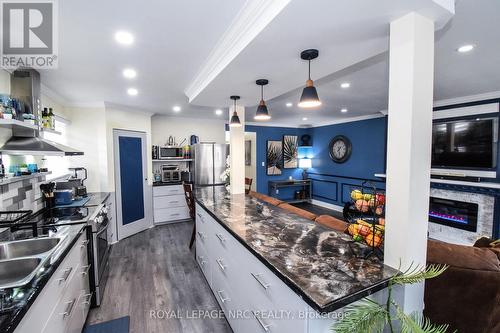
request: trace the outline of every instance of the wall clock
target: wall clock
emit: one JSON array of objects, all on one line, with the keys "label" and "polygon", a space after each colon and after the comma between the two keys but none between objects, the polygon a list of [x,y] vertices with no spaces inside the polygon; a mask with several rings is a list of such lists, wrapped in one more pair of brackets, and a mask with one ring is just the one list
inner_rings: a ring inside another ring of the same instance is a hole
[{"label": "wall clock", "polygon": [[352,152],[352,146],[351,142],[347,137],[342,135],[338,135],[333,138],[330,142],[329,147],[329,154],[332,160],[337,163],[343,163],[347,161],[350,157]]}]

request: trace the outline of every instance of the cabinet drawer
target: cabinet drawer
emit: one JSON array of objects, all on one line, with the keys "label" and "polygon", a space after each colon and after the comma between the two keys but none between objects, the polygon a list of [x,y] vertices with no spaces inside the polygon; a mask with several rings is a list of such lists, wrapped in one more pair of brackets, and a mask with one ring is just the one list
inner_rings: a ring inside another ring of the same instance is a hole
[{"label": "cabinet drawer", "polygon": [[200,242],[196,242],[196,260],[210,286],[212,286],[211,266],[210,265],[208,254],[205,248]]},{"label": "cabinet drawer", "polygon": [[158,196],[177,195],[184,194],[183,186],[181,185],[170,185],[166,186],[159,186],[153,187],[153,195],[154,197]]},{"label": "cabinet drawer", "polygon": [[189,211],[187,207],[176,207],[172,208],[154,209],[154,222],[157,223],[174,221],[179,220],[188,219],[190,218]]},{"label": "cabinet drawer", "polygon": [[212,278],[213,282],[212,289],[215,296],[221,308],[224,312],[229,323],[231,327],[234,332],[239,332],[239,323],[240,319],[235,317],[234,315],[237,311],[241,311],[243,308],[238,304],[239,298],[235,293],[227,282],[222,276],[220,272],[217,271],[215,267],[211,266],[213,267]]},{"label": "cabinet drawer", "polygon": [[186,199],[185,198],[183,194],[181,195],[162,196],[154,197],[153,199],[154,205],[154,209],[168,208],[179,207],[187,207]]}]

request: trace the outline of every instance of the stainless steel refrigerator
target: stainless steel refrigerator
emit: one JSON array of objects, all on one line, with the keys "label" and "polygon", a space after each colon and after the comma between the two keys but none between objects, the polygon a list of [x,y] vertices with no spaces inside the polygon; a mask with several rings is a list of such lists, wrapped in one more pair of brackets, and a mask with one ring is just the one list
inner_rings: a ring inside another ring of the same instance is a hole
[{"label": "stainless steel refrigerator", "polygon": [[221,177],[226,168],[226,160],[229,153],[229,145],[225,144],[203,143],[199,143],[191,146],[191,150],[193,161],[190,169],[195,186],[223,185],[224,183]]}]

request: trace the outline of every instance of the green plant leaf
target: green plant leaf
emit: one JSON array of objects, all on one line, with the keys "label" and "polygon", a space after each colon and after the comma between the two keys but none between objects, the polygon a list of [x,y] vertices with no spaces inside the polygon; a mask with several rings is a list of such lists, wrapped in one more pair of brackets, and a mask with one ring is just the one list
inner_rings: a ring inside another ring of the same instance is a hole
[{"label": "green plant leaf", "polygon": [[396,315],[400,322],[401,326],[401,333],[446,333],[449,327],[448,325],[435,325],[431,323],[429,319],[420,314],[416,313],[410,314],[412,315],[407,315],[400,307],[393,303],[396,309]]},{"label": "green plant leaf", "polygon": [[430,264],[424,268],[417,266],[410,265],[410,267],[404,272],[391,278],[391,282],[394,284],[413,284],[425,281],[424,280],[436,277],[443,273],[448,267],[447,265]]},{"label": "green plant leaf", "polygon": [[387,313],[383,307],[377,303],[367,299],[363,299],[359,304],[347,306],[343,318],[332,326],[332,331],[338,333],[360,333],[375,332],[377,333],[382,332],[387,320]]}]

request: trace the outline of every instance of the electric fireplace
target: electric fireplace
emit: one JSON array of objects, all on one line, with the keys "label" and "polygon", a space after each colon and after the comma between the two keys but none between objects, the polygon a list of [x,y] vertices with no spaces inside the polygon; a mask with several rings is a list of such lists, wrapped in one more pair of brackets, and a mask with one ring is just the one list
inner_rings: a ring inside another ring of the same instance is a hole
[{"label": "electric fireplace", "polygon": [[478,203],[473,203],[434,197],[430,197],[429,220],[430,221],[435,223],[473,232],[477,232],[478,208]]}]

